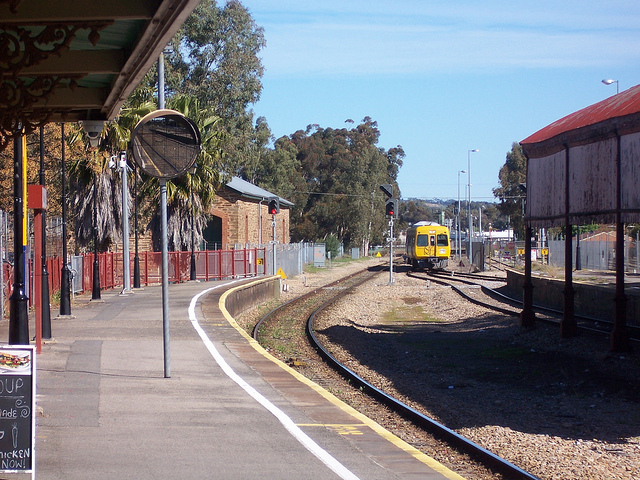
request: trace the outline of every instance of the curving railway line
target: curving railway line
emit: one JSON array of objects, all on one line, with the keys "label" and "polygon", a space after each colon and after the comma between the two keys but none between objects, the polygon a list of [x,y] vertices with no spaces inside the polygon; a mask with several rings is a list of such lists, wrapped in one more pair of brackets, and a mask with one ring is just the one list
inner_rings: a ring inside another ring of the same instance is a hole
[{"label": "curving railway line", "polygon": [[[469,274],[448,272],[444,273],[432,272],[425,272],[424,274],[408,273],[408,275],[428,281],[451,287],[451,289],[467,300],[479,305],[507,315],[519,316],[522,308],[522,301],[498,291],[486,285],[487,281],[495,281],[497,277]],[[613,329],[613,321],[574,314],[578,325],[578,330],[584,333],[604,335],[609,335]],[[534,305],[534,310],[540,315],[536,318],[542,322],[559,325],[563,312],[559,310],[540,305]],[[636,325],[627,325],[632,342],[640,342],[640,327]]]},{"label": "curving railway line", "polygon": [[[350,384],[373,399],[432,435],[456,450],[463,452],[489,470],[498,473],[507,479],[536,479],[536,477],[452,430],[381,389],[370,383],[334,357],[331,352],[331,346],[323,344],[315,333],[315,320],[318,314],[354,289],[376,277],[383,270],[382,266],[373,269],[362,271],[321,287],[276,308],[260,319],[253,328],[253,337],[269,350],[295,366],[304,368],[318,354]],[[314,379],[330,390],[342,388],[334,380],[320,379],[314,375]],[[303,340],[303,333],[309,341]]]}]

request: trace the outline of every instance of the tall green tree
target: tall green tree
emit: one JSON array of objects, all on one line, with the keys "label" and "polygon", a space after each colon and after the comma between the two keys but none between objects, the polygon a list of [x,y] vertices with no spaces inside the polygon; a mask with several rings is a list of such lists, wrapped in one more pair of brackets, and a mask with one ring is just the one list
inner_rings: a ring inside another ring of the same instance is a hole
[{"label": "tall green tree", "polygon": [[358,125],[349,129],[322,128],[317,125],[309,125],[305,131],[297,131],[289,137],[278,140],[279,154],[285,154],[288,150],[291,160],[293,151],[297,150],[296,161],[289,164],[304,184],[296,188],[298,203],[292,217],[292,239],[297,240],[319,240],[333,234],[347,245],[361,247],[366,252],[372,242],[381,242],[386,228],[384,213],[384,202],[386,198],[379,190],[379,185],[387,183],[396,184],[396,176],[405,153],[399,146],[388,151],[377,146],[380,134],[375,121],[367,117]]},{"label": "tall green tree", "polygon": [[273,150],[268,147],[273,138],[272,134],[265,117],[257,117],[255,125],[250,134],[247,142],[243,147],[242,157],[244,160],[235,171],[236,175],[254,184],[258,182],[260,177],[264,175],[265,169],[264,163],[269,155]]},{"label": "tall green tree", "polygon": [[226,153],[224,169],[231,174],[242,175],[244,165],[255,159],[249,146],[254,136],[253,115],[249,107],[259,99],[262,88],[261,80],[264,70],[259,55],[260,50],[266,45],[263,29],[257,25],[246,8],[238,0],[229,0],[220,8],[214,0],[202,0],[173,39],[171,52],[167,57],[166,76],[170,94],[179,93],[195,96],[202,108],[211,108],[220,119],[227,136],[223,146]]},{"label": "tall green tree", "polygon": [[500,187],[493,189],[494,196],[500,200],[498,208],[502,215],[510,217],[510,223],[517,238],[524,239],[524,202],[526,195],[526,158],[519,143],[513,142],[511,150],[506,155],[506,159],[505,163],[501,168],[498,175]]}]

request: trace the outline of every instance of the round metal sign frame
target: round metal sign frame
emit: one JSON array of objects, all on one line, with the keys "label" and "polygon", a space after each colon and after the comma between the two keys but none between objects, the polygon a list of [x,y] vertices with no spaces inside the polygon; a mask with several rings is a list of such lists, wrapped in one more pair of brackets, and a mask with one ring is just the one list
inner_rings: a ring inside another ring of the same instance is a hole
[{"label": "round metal sign frame", "polygon": [[169,179],[177,177],[188,171],[194,164],[201,147],[201,138],[199,130],[195,123],[180,112],[168,109],[161,109],[150,113],[141,119],[133,130],[131,140],[131,147],[134,159],[139,167],[150,176],[161,179]]}]

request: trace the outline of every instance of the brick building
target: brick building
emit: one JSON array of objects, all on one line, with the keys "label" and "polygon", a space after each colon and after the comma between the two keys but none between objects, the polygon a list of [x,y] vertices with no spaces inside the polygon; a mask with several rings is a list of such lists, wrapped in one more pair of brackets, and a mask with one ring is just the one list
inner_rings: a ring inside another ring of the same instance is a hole
[{"label": "brick building", "polygon": [[290,223],[289,213],[293,203],[237,177],[233,177],[217,194],[216,202],[209,212],[212,216],[203,233],[206,249],[231,248],[237,245],[258,244],[266,244],[274,240],[273,233],[272,217],[268,213],[268,202],[271,197],[279,197],[280,211],[275,217],[275,240],[279,243],[288,243]]}]

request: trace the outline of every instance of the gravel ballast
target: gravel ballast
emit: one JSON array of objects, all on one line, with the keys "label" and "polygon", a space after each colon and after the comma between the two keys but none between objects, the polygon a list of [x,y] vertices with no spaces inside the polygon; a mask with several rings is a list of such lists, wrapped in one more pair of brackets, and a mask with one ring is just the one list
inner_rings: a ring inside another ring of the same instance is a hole
[{"label": "gravel ballast", "polygon": [[[562,340],[558,327],[538,324],[528,331],[521,328],[517,317],[502,315],[465,301],[449,288],[407,276],[398,270],[391,285],[388,270],[352,292],[319,317],[315,330],[331,347],[332,353],[368,381],[528,472],[546,480],[628,480],[640,478],[640,362],[638,353],[614,354],[609,352],[608,339],[583,337]],[[285,280],[289,290],[282,295],[284,301],[370,265],[381,263],[381,258],[343,264]],[[394,431],[419,447],[423,440],[402,423]],[[456,463],[456,458],[441,458],[426,445],[426,452],[444,463]],[[464,472],[467,478],[496,478],[483,473]]]}]

